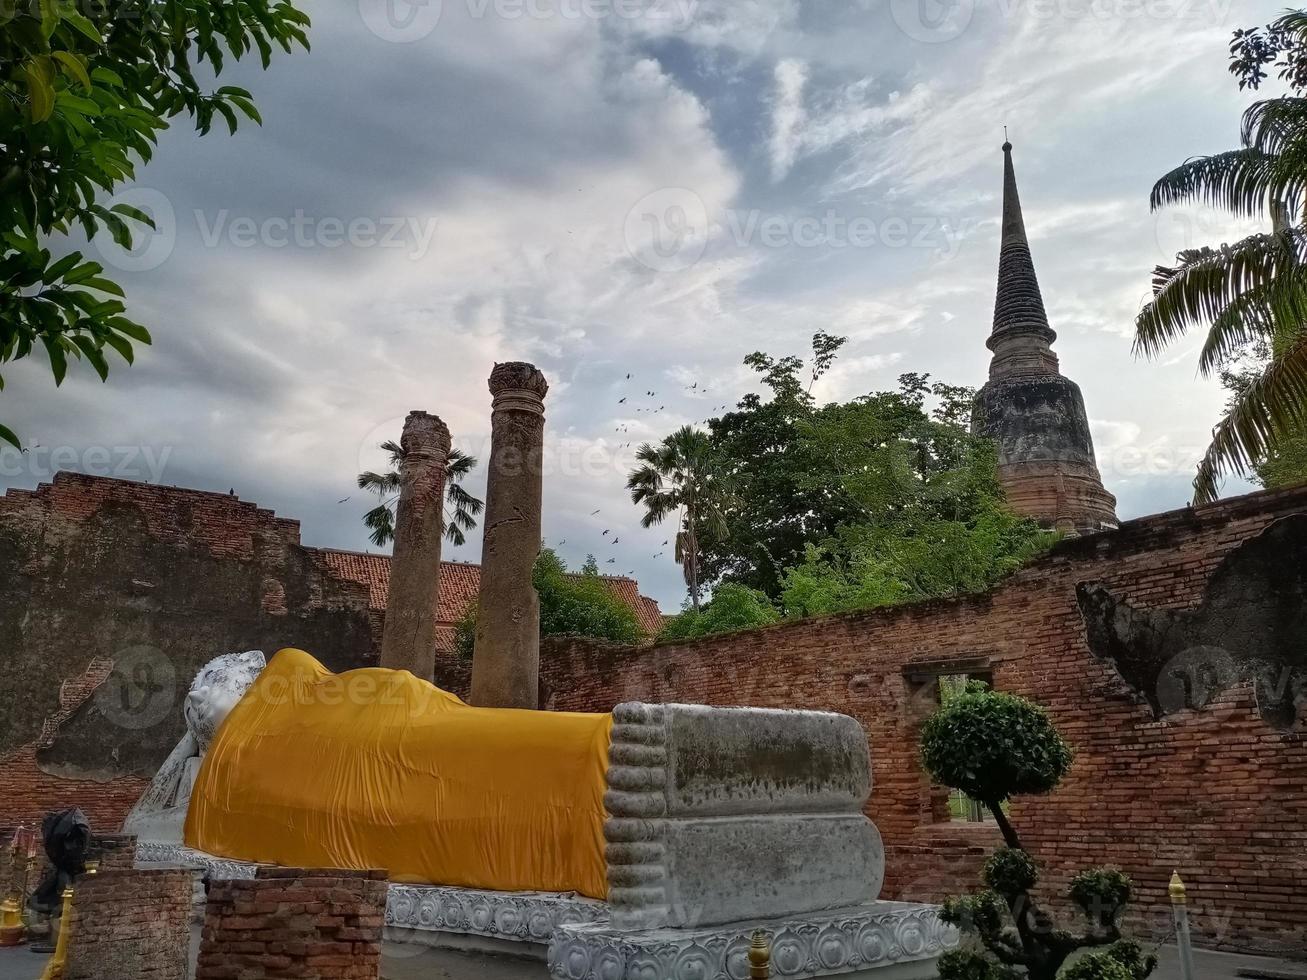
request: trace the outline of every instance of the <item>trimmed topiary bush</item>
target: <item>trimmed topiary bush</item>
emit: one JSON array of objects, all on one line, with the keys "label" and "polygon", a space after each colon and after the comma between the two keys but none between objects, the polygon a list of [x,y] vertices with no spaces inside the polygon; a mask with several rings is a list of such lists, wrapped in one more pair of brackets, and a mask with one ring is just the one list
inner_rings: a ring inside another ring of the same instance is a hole
[{"label": "trimmed topiary bush", "polygon": [[1043,708],[1019,696],[990,690],[975,681],[936,712],[923,726],[921,740],[923,765],[938,783],[962,791],[984,804],[1000,827],[1007,846],[996,851],[981,869],[985,889],[974,894],[944,899],[941,918],[976,940],[975,948],[954,950],[939,959],[940,980],[1055,980],[1071,955],[1085,947],[1108,947],[1100,952],[1085,955],[1063,971],[1060,980],[1144,980],[1152,972],[1157,958],[1144,955],[1138,944],[1121,938],[1120,923],[1131,896],[1131,880],[1117,868],[1104,867],[1082,872],[1073,879],[1068,895],[1087,921],[1086,931],[1076,934],[1061,928],[1030,894],[1040,878],[1037,863],[1024,848],[1003,807],[1015,795],[1042,795],[1051,792],[1071,768],[1073,753]]}]

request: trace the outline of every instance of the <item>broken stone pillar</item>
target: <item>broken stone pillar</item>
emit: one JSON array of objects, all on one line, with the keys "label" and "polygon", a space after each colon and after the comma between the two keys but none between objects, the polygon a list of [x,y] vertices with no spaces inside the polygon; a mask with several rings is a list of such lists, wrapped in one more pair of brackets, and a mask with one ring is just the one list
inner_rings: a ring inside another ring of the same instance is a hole
[{"label": "broken stone pillar", "polygon": [[438,586],[440,567],[446,466],[451,444],[450,432],[439,418],[423,412],[412,412],[406,421],[401,442],[405,455],[400,468],[401,488],[396,510],[395,534],[380,660],[381,667],[409,671],[420,679],[434,680]]},{"label": "broken stone pillar", "polygon": [[496,365],[488,383],[493,396],[492,437],[485,516],[480,597],[477,618],[470,702],[481,707],[537,709],[538,705],[539,635],[539,601],[532,582],[532,571],[541,546],[541,523],[544,398],[549,388],[544,375],[531,364],[515,362]]}]

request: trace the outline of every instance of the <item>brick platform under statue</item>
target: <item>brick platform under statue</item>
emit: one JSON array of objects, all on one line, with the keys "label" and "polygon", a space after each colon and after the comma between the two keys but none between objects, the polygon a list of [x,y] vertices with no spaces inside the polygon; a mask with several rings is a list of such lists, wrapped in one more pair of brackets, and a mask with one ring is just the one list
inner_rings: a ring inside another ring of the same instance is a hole
[{"label": "brick platform under statue", "polygon": [[260,867],[256,879],[215,881],[211,884],[196,975],[197,980],[377,980],[380,969],[381,944],[387,888],[385,871],[310,870]]},{"label": "brick platform under statue", "polygon": [[187,980],[193,883],[193,873],[186,870],[139,871],[119,870],[80,877],[75,885],[65,980]]}]

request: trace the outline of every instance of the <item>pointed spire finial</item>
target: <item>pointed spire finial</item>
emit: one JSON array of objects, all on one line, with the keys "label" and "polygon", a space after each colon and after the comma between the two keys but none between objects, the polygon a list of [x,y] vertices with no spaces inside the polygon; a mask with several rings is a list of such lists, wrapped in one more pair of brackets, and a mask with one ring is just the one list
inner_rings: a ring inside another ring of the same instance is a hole
[{"label": "pointed spire finial", "polygon": [[1049,324],[1030,250],[1015,173],[1011,142],[1004,142],[1004,183],[1000,263],[993,329],[989,345],[997,353],[997,342],[1006,337],[1023,336],[1040,341],[1045,349],[1057,338]]}]

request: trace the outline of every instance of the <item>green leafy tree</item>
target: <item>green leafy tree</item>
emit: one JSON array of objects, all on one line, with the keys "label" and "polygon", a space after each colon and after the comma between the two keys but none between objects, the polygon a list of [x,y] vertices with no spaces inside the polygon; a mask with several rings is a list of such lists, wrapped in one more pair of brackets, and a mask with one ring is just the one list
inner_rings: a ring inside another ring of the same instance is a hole
[{"label": "green leafy tree", "polygon": [[1193,328],[1208,331],[1198,362],[1201,374],[1214,376],[1253,345],[1261,345],[1266,360],[1233,391],[1226,412],[1216,427],[1194,482],[1196,503],[1215,500],[1225,474],[1254,470],[1258,463],[1271,459],[1282,445],[1307,433],[1307,230],[1301,225],[1307,184],[1307,11],[1291,11],[1264,30],[1238,31],[1231,46],[1231,68],[1243,87],[1259,88],[1268,66],[1276,63],[1293,96],[1255,102],[1244,115],[1239,149],[1191,159],[1159,180],[1152,192],[1153,210],[1177,204],[1200,203],[1223,209],[1241,218],[1263,217],[1274,230],[1223,246],[1188,249],[1180,253],[1174,266],[1158,266],[1153,277],[1154,297],[1137,318],[1135,352],[1152,358]]},{"label": "green leafy tree", "polygon": [[636,453],[641,464],[629,476],[627,486],[633,502],[645,508],[641,523],[647,529],[675,515],[677,526],[674,555],[683,570],[693,609],[697,611],[701,605],[701,535],[722,536],[725,532],[724,512],[729,494],[719,461],[707,434],[687,426],[671,434],[658,445],[643,444]]},{"label": "green leafy tree", "polygon": [[[380,548],[392,542],[395,534],[395,508],[401,488],[400,468],[405,458],[405,451],[399,443],[388,440],[379,447],[390,455],[391,469],[384,473],[364,472],[358,475],[358,487],[376,494],[381,500],[380,504],[365,514],[363,520],[370,531],[369,539]],[[478,460],[455,448],[449,452],[445,474],[446,508],[444,518],[446,538],[458,547],[466,542],[465,532],[476,529],[477,519],[483,509],[483,501],[470,494],[460,483],[478,466]]]},{"label": "green leafy tree", "polygon": [[1072,880],[1068,895],[1087,923],[1082,932],[1065,930],[1032,896],[1040,873],[1007,815],[1004,805],[1015,795],[1047,795],[1062,781],[1072,764],[1073,752],[1041,707],[1019,696],[990,690],[975,681],[927,720],[921,731],[922,764],[935,781],[982,802],[996,820],[1006,843],[987,860],[982,871],[984,891],[944,900],[941,917],[975,939],[979,948],[961,949],[942,956],[938,967],[941,980],[1053,980],[1071,955],[1084,947],[1108,947],[1085,966],[1076,965],[1078,980],[1145,980],[1156,964],[1155,957],[1143,955],[1137,944],[1122,940],[1120,923],[1132,894],[1131,880],[1116,868],[1102,867],[1081,873]]},{"label": "green leafy tree", "polygon": [[[136,164],[150,161],[160,131],[177,115],[189,115],[202,135],[220,118],[233,133],[241,116],[261,123],[249,91],[230,85],[209,93],[199,78],[221,75],[227,61],[256,53],[266,69],[275,48],[307,47],[308,16],[287,0],[96,0],[76,4],[63,0],[19,0],[0,5],[0,276],[0,363],[22,359],[39,345],[46,350],[57,385],[64,379],[70,357],[87,361],[104,380],[110,351],[131,363],[134,344],[149,344],[148,330],[126,317],[123,289],[77,251],[56,257],[47,241],[78,225],[89,238],[106,231],[122,248],[132,248],[133,224],[153,225],[150,216],[126,204],[105,208],[102,200],[124,181],[134,179]],[[0,426],[0,439],[18,444],[13,432]]]},{"label": "green leafy tree", "polygon": [[[633,644],[643,639],[642,630],[633,610],[614,593],[599,574],[594,556],[589,556],[579,575],[569,572],[564,561],[551,549],[542,549],[533,569],[533,582],[540,600],[541,636],[566,635],[582,636],[618,644]],[[476,604],[456,626],[455,641],[458,652],[465,658],[472,659],[475,644]]]},{"label": "green leafy tree", "polygon": [[786,568],[803,561],[808,545],[833,535],[840,526],[856,517],[856,508],[833,488],[812,486],[821,475],[820,460],[812,455],[809,444],[800,438],[800,426],[812,419],[818,410],[812,387],[829,371],[846,339],[819,332],[813,337],[811,362],[792,356],[776,358],[762,352],[751,353],[743,362],[757,372],[766,393],[751,393],[742,398],[734,410],[708,423],[713,449],[733,489],[731,501],[723,508],[721,533],[702,537],[701,573],[704,582],[732,581],[760,590],[774,600],[780,597]]},{"label": "green leafy tree", "polygon": [[[809,499],[839,498],[845,522],[820,541],[809,543],[800,561],[786,570],[780,600],[788,616],[816,615],[984,591],[1050,546],[1057,537],[1007,509],[997,475],[996,452],[992,442],[972,436],[968,427],[973,390],[930,382],[928,376],[909,374],[900,379],[900,391],[877,393],[847,404],[826,406],[797,429],[811,470],[798,481],[799,492]],[[932,412],[925,409],[927,393],[938,400]]]},{"label": "green leafy tree", "polygon": [[659,640],[668,641],[695,639],[706,636],[732,632],[774,624],[781,618],[777,610],[763,593],[736,583],[724,583],[715,589],[711,599],[701,610],[687,609],[667,623],[659,636]]}]

